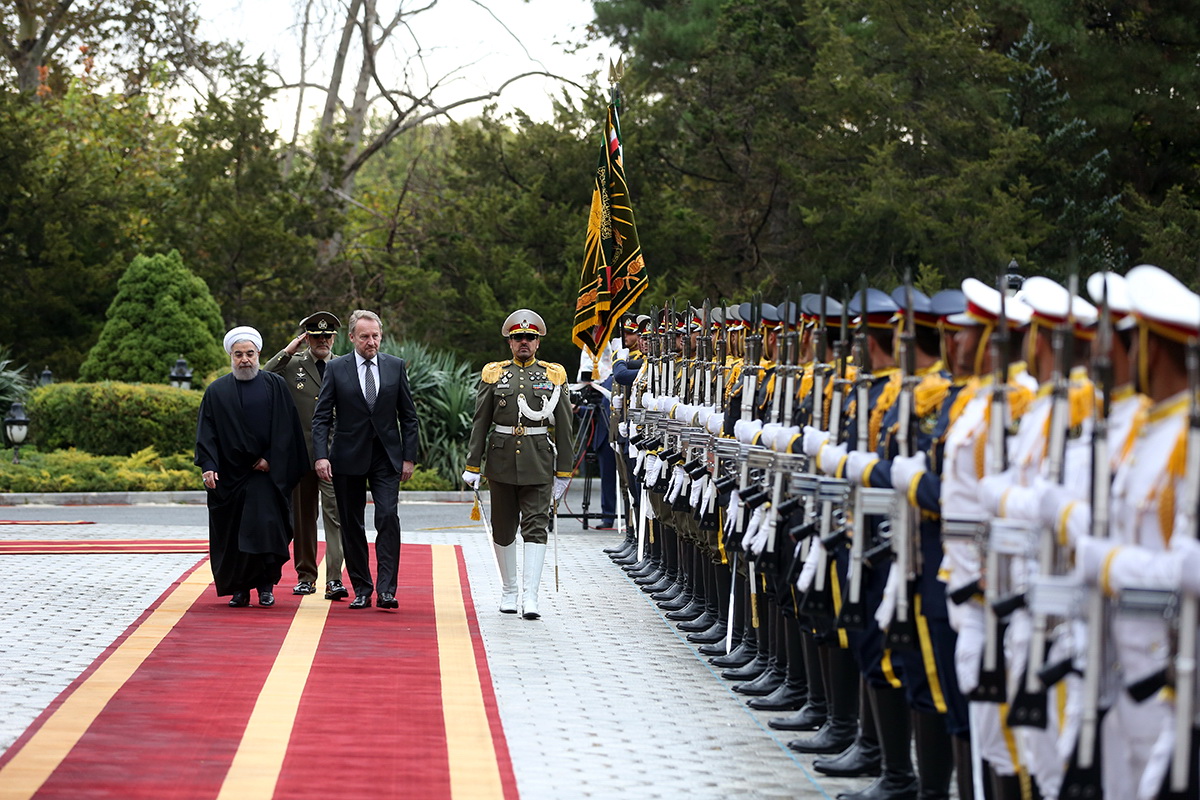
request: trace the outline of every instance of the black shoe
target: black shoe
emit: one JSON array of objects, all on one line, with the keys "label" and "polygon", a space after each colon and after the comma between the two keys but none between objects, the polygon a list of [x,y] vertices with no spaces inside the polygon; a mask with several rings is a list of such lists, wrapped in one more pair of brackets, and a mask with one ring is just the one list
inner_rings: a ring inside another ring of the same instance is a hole
[{"label": "black shoe", "polygon": [[677,627],[681,631],[687,633],[698,633],[709,630],[717,621],[716,615],[706,610],[694,619],[682,621]]},{"label": "black shoe", "polygon": [[733,691],[749,696],[762,697],[772,694],[785,680],[785,674],[781,670],[769,668],[754,680],[738,684],[732,687]]},{"label": "black shoe", "polygon": [[[710,660],[713,666],[724,669],[737,669],[745,666],[755,659],[757,653],[756,642],[754,646],[748,645],[744,639],[729,654],[718,655]],[[749,640],[755,642],[754,637],[750,635]]]},{"label": "black shoe", "polygon": [[720,675],[723,679],[735,681],[750,681],[759,677],[768,667],[768,657],[764,655],[756,655],[753,659],[743,666],[738,668],[724,670]]},{"label": "black shoe", "polygon": [[340,600],[349,596],[349,592],[338,579],[327,582],[326,586],[325,599],[330,600]]},{"label": "black shoe", "polygon": [[651,599],[658,603],[663,603],[672,601],[676,599],[683,593],[685,586],[682,581],[677,580],[660,592],[651,594]]},{"label": "black shoe", "polygon": [[398,602],[392,593],[381,593],[379,598],[378,607],[382,609],[398,609]]},{"label": "black shoe", "polygon": [[[698,652],[702,655],[710,657],[722,657],[727,655],[725,646],[724,637],[720,640],[710,644],[704,644],[698,648]],[[740,643],[735,635],[730,652],[734,652]]]},{"label": "black shoe", "polygon": [[855,717],[839,718],[834,717],[829,719],[813,736],[787,742],[788,748],[796,752],[814,754],[838,754],[847,749],[853,742],[857,734],[857,721]]},{"label": "black shoe", "polygon": [[595,529],[607,531],[615,530],[615,520],[601,520]]},{"label": "black shoe", "polygon": [[[706,630],[689,633],[686,638],[690,642],[701,645],[706,645],[719,643],[723,643],[726,637],[726,633],[727,627],[726,623],[718,619]],[[720,651],[720,654],[724,652],[723,645]]]},{"label": "black shoe", "polygon": [[250,603],[250,596],[248,591],[241,591],[237,592],[234,592],[227,604],[231,607],[247,607]]},{"label": "black shoe", "polygon": [[293,589],[293,595],[307,595],[315,593],[315,588],[312,582],[306,581],[299,581]]},{"label": "black shoe", "polygon": [[911,775],[902,777],[887,775],[882,775],[866,788],[860,791],[837,794],[838,800],[918,800],[920,788],[918,781]]},{"label": "black shoe", "polygon": [[785,681],[772,692],[766,696],[754,697],[746,703],[749,707],[756,710],[775,712],[798,710],[803,707],[807,699],[807,690],[791,686]]},{"label": "black shoe", "polygon": [[816,759],[813,763],[814,769],[826,775],[833,777],[878,777],[881,771],[881,751],[878,742],[864,740],[860,735],[850,747],[835,757]]},{"label": "black shoe", "polygon": [[357,595],[349,605],[349,609],[359,609],[371,607],[372,604],[371,595]]},{"label": "black shoe", "polygon": [[803,706],[796,714],[786,717],[772,719],[768,721],[768,726],[775,730],[798,731],[816,731],[823,725],[827,717],[827,712],[823,702],[818,706],[810,702]]},{"label": "black shoe", "polygon": [[259,600],[259,606],[264,607],[272,607],[275,603],[275,598],[273,592],[270,590],[259,590],[258,594]]}]

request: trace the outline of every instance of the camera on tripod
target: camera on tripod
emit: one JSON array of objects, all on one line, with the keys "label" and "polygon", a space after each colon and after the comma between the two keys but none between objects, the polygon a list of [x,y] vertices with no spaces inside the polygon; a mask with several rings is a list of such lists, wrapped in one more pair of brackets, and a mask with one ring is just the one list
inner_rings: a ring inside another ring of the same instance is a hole
[{"label": "camera on tripod", "polygon": [[589,370],[580,374],[580,384],[570,392],[570,403],[577,408],[584,406],[588,406],[594,409],[602,405],[604,397],[601,391],[592,384],[592,374]]}]

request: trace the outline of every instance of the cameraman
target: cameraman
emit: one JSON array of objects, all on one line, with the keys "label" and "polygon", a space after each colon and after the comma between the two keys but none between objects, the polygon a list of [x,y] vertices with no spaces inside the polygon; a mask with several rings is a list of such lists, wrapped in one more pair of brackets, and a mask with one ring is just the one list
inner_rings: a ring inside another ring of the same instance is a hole
[{"label": "cameraman", "polygon": [[607,364],[609,374],[595,381],[596,376],[590,368],[593,363],[590,354],[585,349],[581,355],[581,367],[578,384],[571,393],[571,403],[579,424],[588,426],[589,430],[580,430],[576,441],[582,443],[577,458],[586,458],[588,453],[594,453],[601,481],[601,512],[598,530],[611,530],[615,528],[616,506],[616,466],[615,455],[609,443],[609,421],[611,413],[611,363],[615,340],[606,346],[599,363],[602,368]]}]

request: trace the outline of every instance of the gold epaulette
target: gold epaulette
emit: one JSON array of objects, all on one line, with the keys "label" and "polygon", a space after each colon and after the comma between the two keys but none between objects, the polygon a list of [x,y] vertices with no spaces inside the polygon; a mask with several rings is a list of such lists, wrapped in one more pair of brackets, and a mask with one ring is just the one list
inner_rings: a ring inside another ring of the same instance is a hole
[{"label": "gold epaulette", "polygon": [[540,361],[539,362],[546,370],[547,376],[553,385],[563,385],[567,383],[567,374],[564,367],[558,363]]},{"label": "gold epaulette", "polygon": [[918,417],[924,417],[933,413],[942,406],[951,385],[951,381],[939,373],[934,372],[926,375],[917,386],[914,391],[915,411]]},{"label": "gold epaulette", "polygon": [[511,359],[502,361],[487,363],[481,372],[481,381],[488,384],[493,384],[499,381],[505,367],[512,363]]}]

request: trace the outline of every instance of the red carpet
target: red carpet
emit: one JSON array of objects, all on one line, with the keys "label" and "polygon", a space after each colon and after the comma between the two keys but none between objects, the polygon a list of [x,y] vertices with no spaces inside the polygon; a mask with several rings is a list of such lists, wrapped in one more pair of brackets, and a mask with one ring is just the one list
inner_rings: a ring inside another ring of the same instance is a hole
[{"label": "red carpet", "polygon": [[356,610],[312,596],[301,598],[289,594],[295,575],[286,569],[275,607],[232,609],[213,591],[207,561],[183,578],[50,707],[0,759],[0,798],[321,798],[354,796],[424,798],[516,798],[517,793],[459,549],[405,544],[397,594],[400,611]]},{"label": "red carpet", "polygon": [[200,540],[20,540],[0,541],[0,554],[28,555],[47,554],[95,554],[138,553],[149,554],[183,552],[188,553],[208,553],[208,539]]},{"label": "red carpet", "polygon": [[0,525],[69,525],[96,524],[92,521],[81,520],[65,521],[22,520],[0,520]]}]

